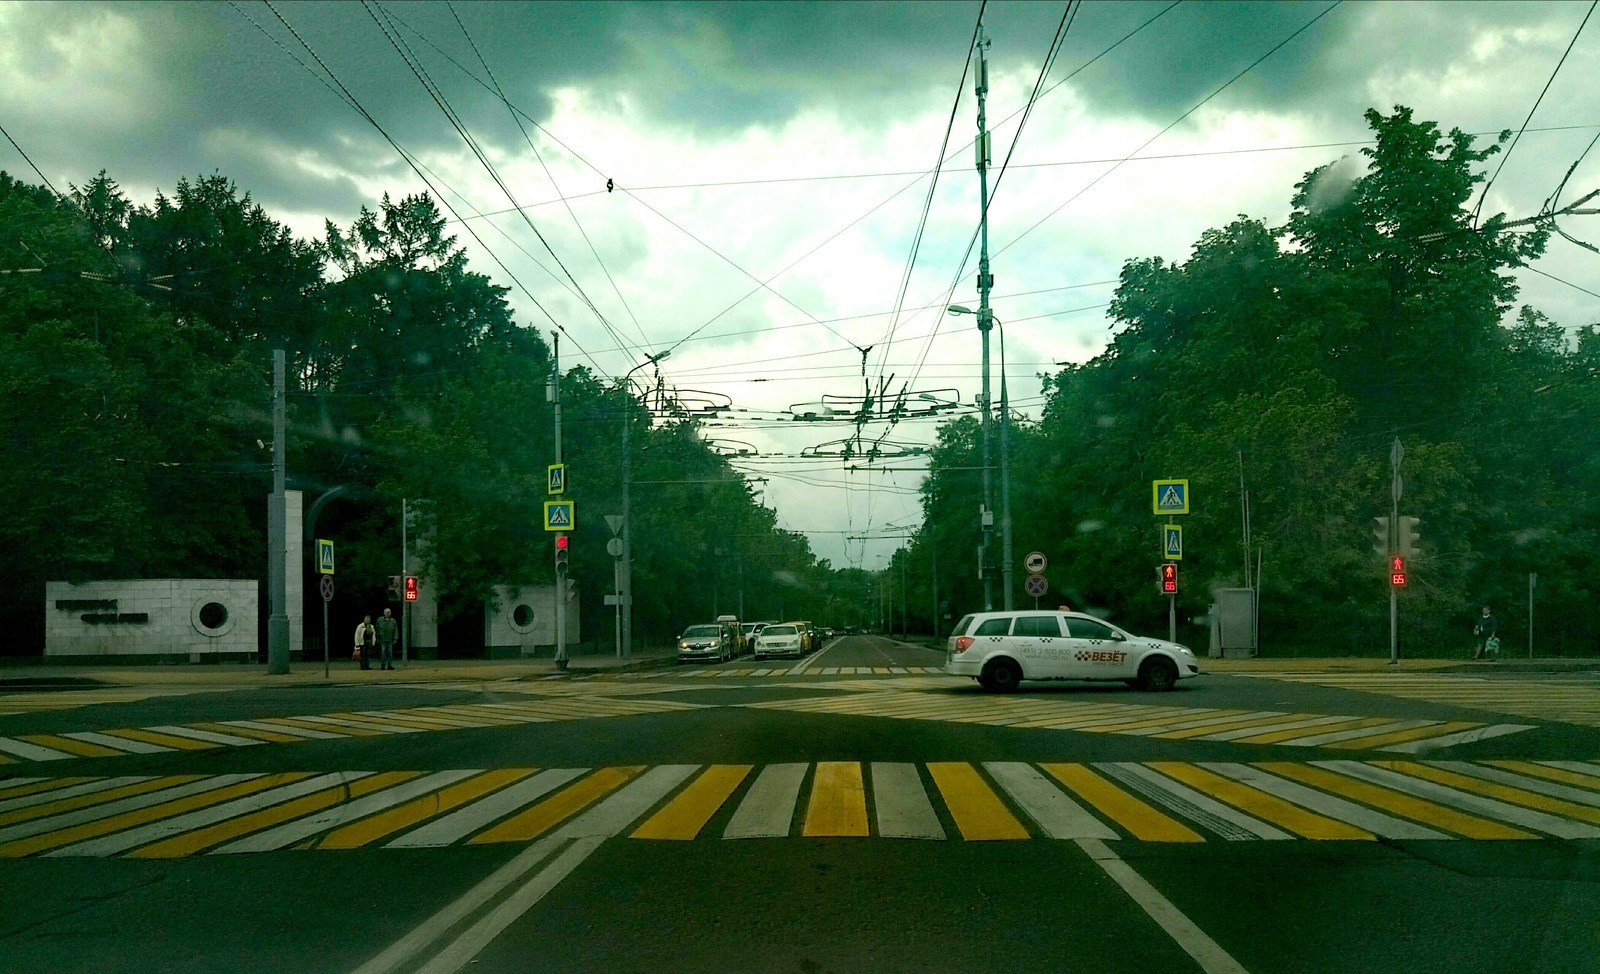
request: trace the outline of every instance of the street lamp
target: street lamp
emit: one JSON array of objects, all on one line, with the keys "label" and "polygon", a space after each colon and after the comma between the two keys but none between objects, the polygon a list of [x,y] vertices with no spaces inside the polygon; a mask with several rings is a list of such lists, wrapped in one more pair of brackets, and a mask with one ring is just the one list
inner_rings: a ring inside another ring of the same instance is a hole
[{"label": "street lamp", "polygon": [[[946,310],[953,315],[971,314],[976,316],[983,341],[982,385],[983,491],[983,506],[982,521],[984,559],[986,563],[990,533],[992,529],[991,436],[990,375],[988,351],[988,334],[994,324],[1001,323],[1001,441],[1000,445],[1002,550],[1001,563],[1003,607],[1008,610],[1013,608],[1012,578],[1014,555],[1012,541],[1009,469],[1009,405],[1006,382],[1003,325],[987,305],[986,289],[980,307],[975,311],[962,305],[949,305]],[[985,610],[993,610],[992,579],[986,570],[983,575]]]},{"label": "street lamp", "polygon": [[[621,603],[621,627],[619,657],[625,659],[631,657],[632,616],[631,603],[631,505],[630,501],[631,465],[631,409],[624,407],[622,435],[622,549],[618,596]],[[631,388],[628,383],[632,375],[648,365],[655,365],[669,357],[671,353],[670,349],[653,356],[649,356],[623,376],[622,389],[631,401]]]}]

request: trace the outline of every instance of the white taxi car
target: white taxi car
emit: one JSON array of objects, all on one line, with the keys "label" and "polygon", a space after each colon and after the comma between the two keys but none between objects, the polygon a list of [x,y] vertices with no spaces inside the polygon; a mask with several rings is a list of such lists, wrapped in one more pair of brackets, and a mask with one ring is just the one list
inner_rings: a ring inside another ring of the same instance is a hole
[{"label": "white taxi car", "polygon": [[1192,650],[1177,643],[1132,635],[1090,615],[1061,611],[1019,610],[968,614],[958,622],[947,642],[946,673],[974,678],[989,691],[1013,692],[1022,680],[1051,680],[1120,681],[1151,691],[1171,690],[1179,680],[1199,675],[1199,664]]},{"label": "white taxi car", "polygon": [[800,657],[806,654],[803,635],[797,623],[769,624],[757,636],[753,652],[754,659],[758,660],[773,656]]}]

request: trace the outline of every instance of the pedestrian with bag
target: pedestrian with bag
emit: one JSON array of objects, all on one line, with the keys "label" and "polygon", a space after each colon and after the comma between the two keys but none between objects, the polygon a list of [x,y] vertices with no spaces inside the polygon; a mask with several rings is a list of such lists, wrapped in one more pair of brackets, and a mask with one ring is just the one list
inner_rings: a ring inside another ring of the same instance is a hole
[{"label": "pedestrian with bag", "polygon": [[1486,659],[1497,660],[1500,642],[1497,636],[1497,621],[1491,613],[1490,607],[1486,605],[1481,608],[1481,615],[1476,621],[1473,632],[1477,639],[1477,646],[1473,660]]},{"label": "pedestrian with bag", "polygon": [[370,661],[377,642],[377,632],[370,615],[366,615],[361,624],[355,629],[353,658],[359,661],[361,670],[370,670]]},{"label": "pedestrian with bag", "polygon": [[391,609],[386,607],[381,618],[376,623],[377,636],[381,649],[381,669],[394,671],[393,660],[393,649],[398,636],[398,621],[393,617]]}]

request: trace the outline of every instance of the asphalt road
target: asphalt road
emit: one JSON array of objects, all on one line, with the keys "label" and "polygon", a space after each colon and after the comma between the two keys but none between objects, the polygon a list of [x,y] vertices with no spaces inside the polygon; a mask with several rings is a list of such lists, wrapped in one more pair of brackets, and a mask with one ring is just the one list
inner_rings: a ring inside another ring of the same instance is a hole
[{"label": "asphalt road", "polygon": [[1082,684],[1031,684],[1005,697],[937,673],[943,655],[880,637],[846,637],[810,658],[510,681],[279,688],[256,687],[173,695],[65,694],[15,713],[0,694],[0,875],[0,972],[750,971],[1469,972],[1594,972],[1600,949],[1600,680],[1520,674],[1279,674],[1199,677],[1164,695]]}]

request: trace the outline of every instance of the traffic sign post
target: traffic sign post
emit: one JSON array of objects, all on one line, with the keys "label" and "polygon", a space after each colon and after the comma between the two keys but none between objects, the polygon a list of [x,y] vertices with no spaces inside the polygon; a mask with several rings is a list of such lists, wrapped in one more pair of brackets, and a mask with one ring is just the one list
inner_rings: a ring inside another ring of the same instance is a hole
[{"label": "traffic sign post", "polygon": [[1182,526],[1169,524],[1163,526],[1163,556],[1170,561],[1181,561],[1183,556]]},{"label": "traffic sign post", "polygon": [[[330,657],[329,646],[330,635],[329,622],[329,605],[334,593],[334,579],[331,573],[321,577],[320,588],[323,604],[323,628],[324,660],[324,675],[326,679],[329,675],[329,661]],[[330,556],[331,561],[331,542],[329,542]],[[319,541],[319,546],[323,543]]]},{"label": "traffic sign post", "polygon": [[1153,513],[1157,515],[1185,515],[1190,513],[1189,481],[1184,478],[1174,480],[1152,480]]},{"label": "traffic sign post", "polygon": [[1024,562],[1024,567],[1030,574],[1039,575],[1045,571],[1048,566],[1048,561],[1044,553],[1037,551],[1033,551],[1026,556]]},{"label": "traffic sign post", "polygon": [[1039,609],[1039,599],[1045,595],[1048,590],[1048,581],[1043,575],[1035,573],[1029,575],[1025,583],[1025,592],[1034,599],[1035,609]]},{"label": "traffic sign post", "polygon": [[567,532],[575,529],[575,503],[571,501],[546,501],[544,505],[544,530],[551,532]]}]

